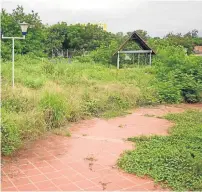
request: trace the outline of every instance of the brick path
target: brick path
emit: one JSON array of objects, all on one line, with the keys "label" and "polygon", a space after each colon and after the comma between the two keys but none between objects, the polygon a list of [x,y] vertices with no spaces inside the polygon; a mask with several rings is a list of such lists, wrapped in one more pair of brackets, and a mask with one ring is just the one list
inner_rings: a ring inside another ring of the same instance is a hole
[{"label": "brick path", "polygon": [[[90,191],[100,191],[104,190],[108,191],[119,190],[130,191],[163,190],[160,186],[156,186],[152,180],[147,178],[142,178],[132,175],[123,172],[116,167],[116,162],[122,152],[133,147],[130,143],[123,140],[131,136],[156,134],[161,135],[166,135],[168,129],[172,124],[166,120],[150,117],[153,115],[160,116],[170,112],[182,112],[187,105],[183,105],[183,107],[163,107],[143,109],[136,110],[133,114],[109,120],[94,119],[85,121],[75,124],[71,127],[72,133],[72,137],[66,137],[53,135],[49,135],[45,138],[35,142],[30,146],[18,152],[17,156],[10,158],[3,158],[5,163],[2,169],[2,191],[77,191],[81,190]],[[195,107],[202,107],[202,104]]]}]

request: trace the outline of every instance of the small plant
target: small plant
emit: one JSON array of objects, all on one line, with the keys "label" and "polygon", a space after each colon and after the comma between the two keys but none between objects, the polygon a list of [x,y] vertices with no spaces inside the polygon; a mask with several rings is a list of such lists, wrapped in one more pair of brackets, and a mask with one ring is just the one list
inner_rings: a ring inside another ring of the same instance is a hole
[{"label": "small plant", "polygon": [[42,67],[43,71],[47,74],[53,74],[54,72],[54,64],[50,63],[45,63]]},{"label": "small plant", "polygon": [[89,164],[89,168],[92,172],[93,170],[94,161],[98,161],[97,160],[94,156],[95,155],[90,155],[87,157],[83,159],[89,161],[90,161]]},{"label": "small plant", "polygon": [[97,159],[93,156],[95,155],[91,155],[87,156],[84,160],[91,161],[97,161]]},{"label": "small plant", "polygon": [[30,103],[29,103],[30,101],[26,98],[22,96],[21,97],[17,97],[13,95],[13,99],[12,97],[10,98],[8,98],[2,101],[2,107],[3,107],[8,111],[13,112],[11,111],[15,112],[20,113],[18,112],[23,112],[27,111],[27,105],[28,107]]},{"label": "small plant", "polygon": [[100,182],[102,181],[98,182],[101,184],[103,190],[106,190],[107,189],[107,185],[111,183],[112,182]]},{"label": "small plant", "polygon": [[71,134],[68,130],[65,135],[65,136],[70,137],[71,137]]},{"label": "small plant", "polygon": [[69,128],[56,128],[52,130],[52,134],[53,133],[57,135],[69,137],[71,137],[71,134],[69,130],[67,129]]},{"label": "small plant", "polygon": [[125,128],[127,126],[122,124],[121,124],[117,127],[121,128]]},{"label": "small plant", "polygon": [[22,142],[19,129],[18,128],[13,120],[5,119],[5,116],[1,126],[1,150],[3,155],[9,155],[11,154],[22,145]]}]

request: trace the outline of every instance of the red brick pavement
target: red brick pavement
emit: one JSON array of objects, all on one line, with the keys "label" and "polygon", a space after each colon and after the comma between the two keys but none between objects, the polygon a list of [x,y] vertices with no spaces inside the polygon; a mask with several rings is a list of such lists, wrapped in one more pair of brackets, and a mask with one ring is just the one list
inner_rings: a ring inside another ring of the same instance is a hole
[{"label": "red brick pavement", "polygon": [[[6,162],[2,168],[2,191],[78,191],[82,190],[89,191],[100,191],[104,190],[109,191],[144,191],[165,190],[158,186],[150,179],[137,177],[137,176],[125,173],[115,167],[116,162],[122,152],[133,148],[132,144],[123,140],[131,136],[156,134],[161,135],[165,135],[171,123],[163,119],[145,116],[146,114],[159,116],[168,112],[181,112],[185,108],[173,107],[159,107],[155,109],[139,109],[130,115],[109,120],[94,119],[81,122],[73,125],[71,129],[73,134],[70,138],[61,136],[50,135],[43,139],[37,141],[29,147],[18,152],[16,156],[11,158],[9,162]],[[3,158],[4,162],[9,158]]]}]

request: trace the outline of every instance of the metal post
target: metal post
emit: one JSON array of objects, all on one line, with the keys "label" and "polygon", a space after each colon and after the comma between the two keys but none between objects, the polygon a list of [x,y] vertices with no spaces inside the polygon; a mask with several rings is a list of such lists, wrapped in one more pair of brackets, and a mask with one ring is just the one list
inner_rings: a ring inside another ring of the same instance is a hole
[{"label": "metal post", "polygon": [[14,89],[14,47],[15,39],[25,39],[25,35],[22,36],[24,37],[4,37],[2,34],[2,39],[12,39],[12,86]]},{"label": "metal post", "polygon": [[117,62],[117,69],[119,69],[119,61],[120,63],[119,59],[120,60],[119,56],[119,52],[118,50]]},{"label": "metal post", "polygon": [[151,66],[151,54],[150,52],[149,59],[149,63]]},{"label": "metal post", "polygon": [[138,54],[138,68],[139,66],[140,54]]},{"label": "metal post", "polygon": [[12,86],[14,89],[14,38],[12,38]]}]

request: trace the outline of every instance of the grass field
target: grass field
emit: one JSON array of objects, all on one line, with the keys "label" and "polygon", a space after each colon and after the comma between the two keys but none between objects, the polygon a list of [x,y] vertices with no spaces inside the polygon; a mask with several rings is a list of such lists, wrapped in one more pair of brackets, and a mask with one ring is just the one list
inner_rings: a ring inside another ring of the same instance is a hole
[{"label": "grass field", "polygon": [[6,155],[10,154],[24,144],[28,140],[33,140],[46,131],[55,128],[61,127],[68,123],[91,117],[103,117],[107,118],[124,114],[128,109],[143,105],[155,104],[159,102],[157,92],[155,88],[156,80],[153,68],[149,67],[117,70],[113,67],[109,68],[103,65],[88,63],[79,63],[75,62],[68,64],[66,60],[56,63],[52,63],[46,59],[34,58],[28,56],[16,57],[15,68],[15,89],[11,88],[11,62],[2,63],[2,152]]}]

